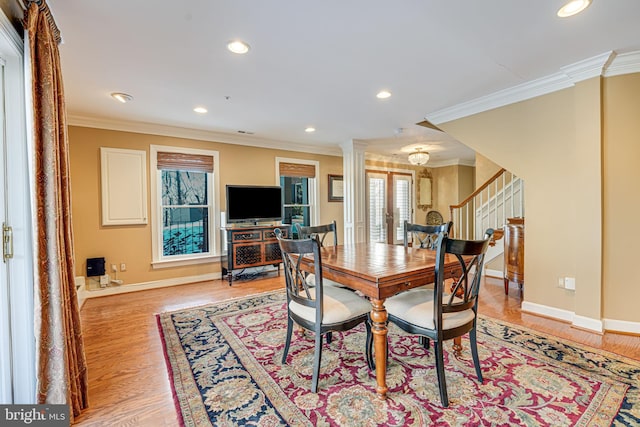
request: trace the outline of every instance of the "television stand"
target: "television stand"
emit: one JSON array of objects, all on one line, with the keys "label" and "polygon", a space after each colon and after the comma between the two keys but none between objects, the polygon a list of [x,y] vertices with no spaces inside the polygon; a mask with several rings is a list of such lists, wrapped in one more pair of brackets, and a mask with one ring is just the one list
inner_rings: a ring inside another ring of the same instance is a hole
[{"label": "television stand", "polygon": [[235,270],[269,265],[273,265],[277,267],[278,275],[280,274],[279,264],[283,262],[278,242],[274,232],[275,228],[280,228],[284,237],[288,239],[289,233],[289,225],[284,225],[257,225],[251,226],[231,227],[225,228],[227,243],[227,255],[221,258],[222,277],[226,275],[231,287],[233,280],[233,271]]}]

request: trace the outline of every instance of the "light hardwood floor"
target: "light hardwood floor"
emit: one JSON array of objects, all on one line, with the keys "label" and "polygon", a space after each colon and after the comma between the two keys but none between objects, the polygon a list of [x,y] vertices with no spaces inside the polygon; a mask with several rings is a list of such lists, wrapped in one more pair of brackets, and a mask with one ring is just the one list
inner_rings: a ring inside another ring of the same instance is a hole
[{"label": "light hardwood floor", "polygon": [[[237,281],[230,288],[227,282],[221,280],[90,299],[84,305],[81,311],[86,354],[89,372],[89,391],[90,407],[78,420],[77,426],[177,426],[178,422],[155,318],[155,314],[166,311],[171,311],[277,289],[284,289],[283,277],[273,277],[245,282]],[[625,356],[640,360],[640,337],[608,333],[600,335],[572,328],[568,324],[520,312],[521,296],[517,288],[513,284],[508,297],[504,295],[502,279],[487,278],[481,292],[479,312],[484,315],[500,319]]]}]

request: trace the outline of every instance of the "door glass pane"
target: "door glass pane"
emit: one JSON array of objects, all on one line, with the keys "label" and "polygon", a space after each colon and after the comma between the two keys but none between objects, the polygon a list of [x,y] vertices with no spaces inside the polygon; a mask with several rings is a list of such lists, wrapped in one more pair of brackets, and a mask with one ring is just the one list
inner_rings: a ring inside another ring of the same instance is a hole
[{"label": "door glass pane", "polygon": [[368,199],[369,215],[368,219],[369,231],[369,242],[386,242],[387,238],[386,228],[386,176],[381,174],[367,174]]},{"label": "door glass pane", "polygon": [[399,243],[403,241],[403,227],[404,221],[411,221],[411,178],[408,176],[394,175],[393,179],[394,183],[394,237],[395,243]]}]

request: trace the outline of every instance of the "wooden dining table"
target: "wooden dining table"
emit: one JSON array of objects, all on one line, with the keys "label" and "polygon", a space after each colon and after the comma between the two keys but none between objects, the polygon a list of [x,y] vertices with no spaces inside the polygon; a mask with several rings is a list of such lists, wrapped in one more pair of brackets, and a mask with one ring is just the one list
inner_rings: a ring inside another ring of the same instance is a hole
[{"label": "wooden dining table", "polygon": [[[422,249],[382,243],[358,243],[354,244],[325,247],[321,249],[323,277],[334,281],[348,288],[359,291],[370,299],[372,306],[371,317],[376,367],[377,396],[385,400],[388,389],[386,384],[387,354],[387,312],[384,305],[385,299],[412,288],[434,283],[435,275],[436,251],[427,249]],[[454,256],[445,255],[445,279],[461,275],[460,264]],[[301,267],[309,271],[313,271],[313,262],[311,258],[303,258]]]}]

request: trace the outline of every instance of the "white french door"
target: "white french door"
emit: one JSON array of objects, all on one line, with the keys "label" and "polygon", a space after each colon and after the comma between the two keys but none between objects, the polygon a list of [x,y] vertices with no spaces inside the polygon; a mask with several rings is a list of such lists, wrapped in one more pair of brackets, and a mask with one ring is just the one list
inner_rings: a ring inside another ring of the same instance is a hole
[{"label": "white french door", "polygon": [[[12,379],[12,345],[11,332],[10,299],[10,290],[8,284],[7,265],[4,259],[0,262],[0,381],[0,403],[9,403],[13,402]],[[4,77],[5,71],[4,60],[0,56],[0,219],[4,220],[6,216],[5,181],[5,160],[6,146],[5,142],[6,138],[5,114]],[[3,230],[6,223],[3,223]]]},{"label": "white french door", "polygon": [[0,256],[0,404],[35,404],[35,345],[34,330],[32,218],[30,198],[31,190],[27,135],[26,112],[24,49],[24,40],[17,33],[4,13],[0,9],[0,221],[2,237]]},{"label": "white french door", "polygon": [[366,175],[367,187],[368,221],[368,242],[383,242],[393,244],[403,244],[403,227],[404,221],[411,221],[412,215],[412,198],[413,190],[411,174],[395,172],[383,172],[367,171]]}]

